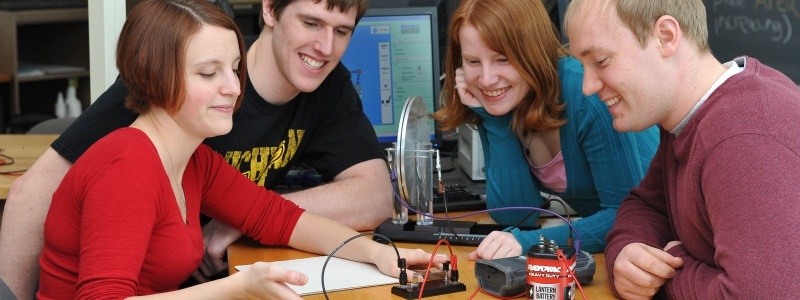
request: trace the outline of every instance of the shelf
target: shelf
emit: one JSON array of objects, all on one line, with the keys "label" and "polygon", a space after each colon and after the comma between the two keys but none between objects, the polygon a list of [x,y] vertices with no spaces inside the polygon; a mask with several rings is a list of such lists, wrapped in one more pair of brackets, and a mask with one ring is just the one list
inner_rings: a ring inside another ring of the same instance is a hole
[{"label": "shelf", "polygon": [[22,26],[32,24],[46,24],[72,22],[84,21],[88,20],[88,8],[69,8],[67,9],[50,9],[34,10],[12,11],[6,11],[0,10],[0,17],[10,18],[14,18],[18,26]]},{"label": "shelf", "polygon": [[66,73],[52,74],[29,76],[22,76],[18,77],[18,82],[22,83],[27,82],[45,81],[47,80],[64,79],[73,78],[88,77],[90,73],[89,71],[82,71],[80,72],[72,72]]},{"label": "shelf", "polygon": [[[88,8],[82,8],[61,8],[11,11],[0,9],[0,42],[0,69],[0,73],[10,74],[10,80],[4,86],[2,98],[4,103],[0,104],[0,131],[7,130],[6,123],[10,117],[31,114],[54,114],[53,102],[58,92],[66,89],[68,78],[79,78],[78,95],[86,108],[89,102],[89,41]],[[32,64],[34,68],[30,68],[25,63]],[[41,66],[41,72],[35,72]]]}]

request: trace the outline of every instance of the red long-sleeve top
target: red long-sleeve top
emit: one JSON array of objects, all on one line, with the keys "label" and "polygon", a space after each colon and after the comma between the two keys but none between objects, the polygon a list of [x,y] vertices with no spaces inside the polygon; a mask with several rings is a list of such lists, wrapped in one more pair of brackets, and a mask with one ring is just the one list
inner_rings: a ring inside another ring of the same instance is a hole
[{"label": "red long-sleeve top", "polygon": [[255,184],[225,162],[223,158],[205,145],[200,145],[191,158],[185,171],[182,184],[185,192],[188,225],[184,223],[168,177],[153,145],[144,133],[135,128],[124,128],[116,131],[96,143],[73,165],[56,191],[45,223],[43,252],[40,259],[41,270],[39,291],[37,295],[38,299],[76,299],[95,298],[112,299],[174,290],[197,269],[203,257],[204,249],[199,217],[201,212],[241,230],[247,235],[267,245],[286,245],[303,210],[279,195]]}]

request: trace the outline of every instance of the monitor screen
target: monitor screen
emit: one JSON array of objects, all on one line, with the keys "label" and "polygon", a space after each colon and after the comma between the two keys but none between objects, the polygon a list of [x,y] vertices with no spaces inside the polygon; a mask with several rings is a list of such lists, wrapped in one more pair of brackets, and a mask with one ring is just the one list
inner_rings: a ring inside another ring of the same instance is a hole
[{"label": "monitor screen", "polygon": [[[423,98],[429,112],[433,113],[440,91],[440,62],[437,6],[430,7],[400,7],[370,8],[359,22],[354,32],[349,45],[341,61],[350,70],[353,84],[362,101],[363,109],[375,130],[382,146],[397,140],[399,121],[406,99],[411,96],[417,95]],[[437,145],[437,136],[432,118],[430,124],[431,141]]]}]

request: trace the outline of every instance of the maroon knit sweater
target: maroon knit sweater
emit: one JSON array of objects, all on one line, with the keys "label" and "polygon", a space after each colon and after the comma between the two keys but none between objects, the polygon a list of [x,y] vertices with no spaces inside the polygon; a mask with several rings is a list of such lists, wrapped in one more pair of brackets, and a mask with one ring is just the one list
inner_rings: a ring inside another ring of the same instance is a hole
[{"label": "maroon knit sweater", "polygon": [[661,143],[644,179],[621,204],[614,227],[607,237],[606,262],[610,282],[614,282],[613,265],[621,249],[629,243],[640,242],[661,249],[671,240],[683,242],[667,251],[685,262],[673,278],[667,281],[659,293],[674,299],[786,299],[800,291],[800,226],[797,222],[800,218],[800,89],[786,76],[748,56],[745,69],[722,84],[699,109],[677,137],[661,128]]}]

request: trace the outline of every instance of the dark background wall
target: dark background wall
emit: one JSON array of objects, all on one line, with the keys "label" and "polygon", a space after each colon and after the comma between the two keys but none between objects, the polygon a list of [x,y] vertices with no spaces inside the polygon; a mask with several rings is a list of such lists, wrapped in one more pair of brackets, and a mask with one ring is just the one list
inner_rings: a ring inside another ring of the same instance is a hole
[{"label": "dark background wall", "polygon": [[729,61],[738,56],[747,55],[757,58],[764,63],[781,71],[794,80],[795,84],[800,84],[800,33],[796,32],[800,29],[800,0],[705,0],[711,50],[720,61]]}]

